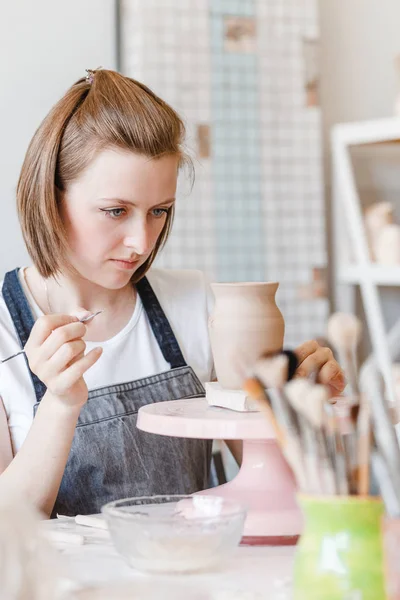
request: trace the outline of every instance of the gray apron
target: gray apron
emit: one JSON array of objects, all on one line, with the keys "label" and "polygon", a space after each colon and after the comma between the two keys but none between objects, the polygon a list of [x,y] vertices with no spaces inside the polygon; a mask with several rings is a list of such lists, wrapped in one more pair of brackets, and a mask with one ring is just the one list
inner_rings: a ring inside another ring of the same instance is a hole
[{"label": "gray apron", "polygon": [[[186,364],[173,331],[147,279],[143,278],[136,286],[152,329],[165,359],[170,365],[170,370],[134,381],[105,387],[89,391],[88,401],[82,408],[77,424],[70,452],[52,515],[60,514],[69,515],[99,513],[102,505],[110,501],[131,496],[162,494],[189,494],[208,488],[211,456],[211,441],[168,437],[142,432],[136,428],[138,408],[151,403],[184,398],[204,396],[204,388],[191,367]],[[35,322],[20,282],[17,269],[5,275],[2,293],[23,349]],[[31,372],[27,363],[33,383],[37,401],[34,407],[34,416],[46,389],[45,385]]]}]

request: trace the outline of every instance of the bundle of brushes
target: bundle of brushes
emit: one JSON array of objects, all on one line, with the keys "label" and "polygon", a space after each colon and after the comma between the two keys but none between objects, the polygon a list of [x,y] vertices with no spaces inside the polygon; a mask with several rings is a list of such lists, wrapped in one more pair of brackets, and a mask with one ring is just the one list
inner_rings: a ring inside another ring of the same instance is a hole
[{"label": "bundle of brushes", "polygon": [[[318,373],[308,378],[292,378],[298,365],[296,355],[289,351],[276,356],[265,356],[260,358],[252,370],[251,376],[245,380],[243,387],[251,397],[258,401],[260,408],[267,416],[274,429],[283,453],[295,476],[300,490],[307,493],[327,495],[353,495],[366,496],[370,494],[370,466],[378,484],[388,515],[400,518],[400,449],[383,388],[381,376],[376,367],[368,369],[368,377],[361,387],[356,355],[357,348],[361,335],[361,324],[355,315],[336,313],[328,320],[328,338],[334,347],[348,382],[339,411],[332,402],[329,389],[316,383]],[[341,415],[344,406],[346,416]]]},{"label": "bundle of brushes", "polygon": [[254,367],[252,376],[244,381],[244,388],[251,397],[258,401],[260,408],[267,416],[274,429],[276,437],[281,449],[295,476],[299,490],[305,493],[324,495],[345,495],[358,493],[360,486],[357,470],[357,457],[354,451],[356,446],[352,437],[354,432],[350,431],[344,433],[339,429],[340,421],[333,411],[328,388],[315,382],[313,378],[297,378],[289,380],[289,359],[287,353],[278,356],[261,358]]},{"label": "bundle of brushes", "polygon": [[337,349],[339,361],[343,367],[347,376],[349,393],[352,400],[350,410],[350,418],[357,434],[358,451],[362,458],[359,468],[362,481],[363,494],[367,494],[369,490],[369,469],[371,465],[373,475],[378,485],[388,515],[392,517],[400,517],[400,450],[390,412],[389,406],[384,392],[382,378],[376,366],[372,365],[368,368],[367,377],[361,390],[359,371],[357,366],[356,351],[361,334],[361,322],[352,314],[336,313],[329,318],[328,325],[328,336]]}]

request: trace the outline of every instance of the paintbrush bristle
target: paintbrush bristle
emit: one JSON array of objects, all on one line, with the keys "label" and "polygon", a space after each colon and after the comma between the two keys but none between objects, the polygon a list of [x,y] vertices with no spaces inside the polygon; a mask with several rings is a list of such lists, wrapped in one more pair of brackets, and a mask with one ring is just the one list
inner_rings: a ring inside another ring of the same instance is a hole
[{"label": "paintbrush bristle", "polygon": [[349,350],[354,349],[358,344],[362,330],[362,325],[360,320],[354,315],[346,313],[339,313],[339,312],[331,315],[328,320],[327,331],[329,341],[337,348]]},{"label": "paintbrush bristle", "polygon": [[287,383],[284,389],[286,395],[291,405],[297,412],[303,415],[314,428],[321,428],[323,425],[325,404],[329,401],[329,393],[325,386],[318,384],[314,384],[304,378],[298,378]]},{"label": "paintbrush bristle", "polygon": [[262,358],[257,361],[254,367],[254,373],[266,388],[274,388],[279,389],[283,387],[288,378],[288,357],[284,355],[280,355],[270,358]]},{"label": "paintbrush bristle", "polygon": [[284,388],[284,391],[290,403],[295,410],[303,415],[303,404],[309,392],[310,382],[305,378],[296,378],[286,384]]},{"label": "paintbrush bristle", "polygon": [[255,378],[246,378],[243,383],[243,389],[254,399],[265,396],[265,391],[263,387],[259,381]]},{"label": "paintbrush bristle", "polygon": [[311,390],[306,402],[308,413],[308,418],[311,424],[316,428],[322,428],[324,419],[324,409],[325,405],[329,402],[329,396],[328,389],[322,385],[318,384],[312,386],[313,389]]}]

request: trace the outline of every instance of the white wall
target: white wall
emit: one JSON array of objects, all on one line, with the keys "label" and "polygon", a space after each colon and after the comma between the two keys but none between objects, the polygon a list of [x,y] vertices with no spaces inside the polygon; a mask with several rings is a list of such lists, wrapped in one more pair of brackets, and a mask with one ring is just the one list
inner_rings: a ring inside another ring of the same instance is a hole
[{"label": "white wall", "polygon": [[400,37],[399,33],[400,15],[400,1],[393,0],[319,0],[321,44],[322,99],[325,142],[327,142],[330,127],[335,123],[392,116],[396,93],[400,93],[400,73],[396,73],[394,63],[395,56],[400,54]]},{"label": "white wall", "polygon": [[[395,57],[400,55],[400,4],[399,0],[319,0],[321,43],[321,92],[323,123],[326,195],[329,215],[331,194],[331,180],[329,135],[332,125],[339,122],[356,121],[392,116],[396,97],[400,92],[400,73],[395,70]],[[364,206],[376,200],[391,200],[396,206],[397,218],[400,223],[400,162],[399,147],[361,147],[354,152],[357,180]],[[382,290],[386,322],[389,327],[400,317],[400,289],[389,289]],[[328,232],[332,223],[328,220]]]},{"label": "white wall", "polygon": [[72,83],[85,74],[85,69],[99,67],[116,68],[115,0],[0,0],[0,208],[0,280],[6,270],[27,263],[28,259],[19,231],[15,207],[15,189],[21,164],[30,138],[46,113]]}]

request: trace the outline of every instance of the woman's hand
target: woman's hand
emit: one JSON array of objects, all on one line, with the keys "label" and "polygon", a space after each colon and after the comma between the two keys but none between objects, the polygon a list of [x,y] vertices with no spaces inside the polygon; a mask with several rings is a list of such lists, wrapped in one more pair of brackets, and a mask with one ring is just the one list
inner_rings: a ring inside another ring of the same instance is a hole
[{"label": "woman's hand", "polygon": [[295,376],[302,377],[306,377],[315,371],[317,375],[317,381],[329,387],[332,395],[338,395],[344,390],[346,383],[344,374],[336,360],[334,359],[332,351],[328,348],[320,346],[317,341],[308,341],[299,346],[295,351],[299,361],[299,364]]},{"label": "woman's hand", "polygon": [[54,396],[58,397],[65,405],[73,407],[80,407],[86,402],[88,395],[88,390],[82,375],[98,360],[102,352],[102,348],[94,348],[88,354],[84,355],[86,345],[83,339],[88,328],[75,316],[65,315],[46,315],[37,320],[32,330],[25,348],[25,352],[31,369],[47,387],[48,391]]}]

